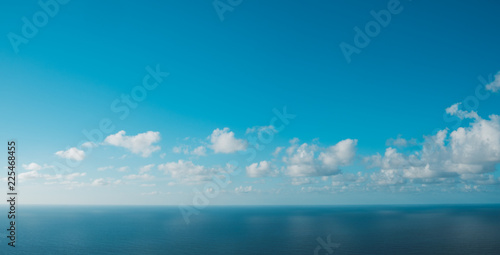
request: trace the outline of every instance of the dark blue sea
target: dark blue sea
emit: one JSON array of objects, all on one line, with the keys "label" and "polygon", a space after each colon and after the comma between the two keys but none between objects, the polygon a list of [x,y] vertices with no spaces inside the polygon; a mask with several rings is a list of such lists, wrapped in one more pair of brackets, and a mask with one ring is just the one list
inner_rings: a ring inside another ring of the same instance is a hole
[{"label": "dark blue sea", "polygon": [[191,223],[187,225],[177,207],[127,206],[22,206],[18,208],[16,228],[17,239],[15,248],[7,246],[7,207],[2,207],[2,231],[0,254],[41,254],[45,255],[74,254],[234,254],[240,255],[255,254],[500,254],[500,205],[448,206],[316,206],[250,207],[209,207],[190,217]]}]

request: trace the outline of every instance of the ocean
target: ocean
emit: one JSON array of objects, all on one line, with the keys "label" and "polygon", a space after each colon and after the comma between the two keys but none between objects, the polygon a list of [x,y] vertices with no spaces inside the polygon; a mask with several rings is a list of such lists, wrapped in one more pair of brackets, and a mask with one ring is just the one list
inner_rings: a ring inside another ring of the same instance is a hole
[{"label": "ocean", "polygon": [[[234,254],[242,255],[251,254],[500,254],[500,205],[482,205],[420,206],[245,206],[237,207],[215,206],[202,209],[199,214],[190,217],[190,224],[186,224],[178,207],[142,206],[20,206],[16,217],[16,248],[8,246],[8,218],[3,216],[0,254],[41,254],[45,255],[76,254]],[[7,207],[0,207],[6,216]]]}]

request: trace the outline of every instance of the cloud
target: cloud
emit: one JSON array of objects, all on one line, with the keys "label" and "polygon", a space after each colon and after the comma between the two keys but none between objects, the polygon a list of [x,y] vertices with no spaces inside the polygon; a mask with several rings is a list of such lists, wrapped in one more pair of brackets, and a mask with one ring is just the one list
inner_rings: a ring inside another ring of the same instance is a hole
[{"label": "cloud", "polygon": [[125,172],[129,170],[129,167],[128,166],[124,166],[119,168],[116,170],[119,172]]},{"label": "cloud", "polygon": [[206,147],[204,146],[199,146],[194,149],[191,151],[190,152],[190,147],[186,145],[179,145],[181,146],[177,146],[173,147],[172,151],[175,153],[179,154],[183,153],[181,154],[189,155],[189,154],[197,156],[206,156]]},{"label": "cloud", "polygon": [[387,147],[384,156],[379,155],[381,154],[374,155],[370,157],[365,159],[366,162],[371,163],[370,167],[379,167],[383,169],[398,168],[406,167],[408,165],[408,161],[403,154],[397,152],[397,149],[395,149],[391,147],[388,148]]},{"label": "cloud", "polygon": [[326,151],[320,153],[318,159],[322,161],[325,167],[330,170],[338,170],[338,167],[347,165],[351,163],[355,155],[356,151],[357,140],[347,139],[340,142],[333,146],[328,147]]},{"label": "cloud", "polygon": [[433,181],[430,179],[446,178],[470,175],[479,175],[495,171],[495,167],[500,161],[500,116],[492,115],[488,119],[476,118],[470,123],[468,127],[461,127],[451,133],[447,130],[441,130],[434,136],[425,137],[421,150],[416,150],[406,155],[399,152],[393,148],[387,148],[384,156],[375,155],[365,160],[371,163],[373,167],[380,167],[381,171],[380,173],[372,175],[372,179],[381,184],[396,184],[405,182],[401,179],[427,179],[427,181]]},{"label": "cloud", "polygon": [[254,163],[249,166],[246,167],[247,176],[255,178],[256,177],[275,176],[279,173],[278,172],[275,168],[273,171],[273,167],[269,161],[262,161],[258,163]]},{"label": "cloud", "polygon": [[57,179],[72,180],[79,177],[83,177],[86,176],[86,173],[70,173],[72,174],[63,175],[47,176],[45,179],[49,180],[53,179]]},{"label": "cloud", "polygon": [[181,146],[177,146],[173,147],[172,151],[177,154],[182,154],[180,153],[187,154],[189,153],[189,149],[188,146],[182,145]]},{"label": "cloud", "polygon": [[146,165],[140,168],[139,174],[142,174],[150,171],[155,165],[156,164],[150,164]]},{"label": "cloud", "polygon": [[454,131],[450,134],[451,142],[451,147],[452,157],[454,161],[463,164],[470,164],[489,165],[489,171],[494,171],[493,164],[500,162],[500,116],[495,115],[491,115],[489,120],[478,120],[471,125],[470,127],[466,128],[461,127]]},{"label": "cloud", "polygon": [[148,174],[141,174],[137,175],[133,174],[132,175],[128,175],[123,177],[124,179],[133,180],[151,180],[155,178],[155,177]]},{"label": "cloud", "polygon": [[296,178],[292,178],[291,184],[295,186],[307,184],[315,184],[319,183],[319,180],[317,178],[307,177],[298,177]]},{"label": "cloud", "polygon": [[210,180],[212,175],[217,173],[218,171],[214,169],[210,169],[200,165],[196,165],[190,161],[179,160],[176,162],[171,162],[164,164],[158,165],[158,169],[164,172],[164,174],[169,175],[173,178],[181,180],[187,182],[195,182],[206,181]]},{"label": "cloud", "polygon": [[287,165],[287,174],[291,176],[312,176],[317,175],[317,168],[315,160],[315,151],[318,151],[317,146],[305,144],[299,145],[295,144],[288,148],[287,149],[288,157],[284,157],[283,160]]},{"label": "cloud", "polygon": [[247,193],[252,191],[253,190],[252,186],[245,186],[247,187],[239,186],[241,187],[236,187],[234,191],[237,193]]},{"label": "cloud", "polygon": [[413,138],[409,140],[407,140],[401,137],[401,135],[397,135],[399,136],[395,139],[391,138],[386,141],[386,146],[404,147],[416,145],[417,144],[417,140]]},{"label": "cloud", "polygon": [[160,141],[160,133],[158,132],[149,131],[145,133],[141,133],[134,136],[125,136],[126,132],[122,130],[117,133],[109,136],[105,138],[104,143],[105,144],[126,148],[135,154],[139,154],[143,157],[148,157],[154,152],[160,150],[161,146],[152,145]]},{"label": "cloud", "polygon": [[247,144],[245,140],[241,139],[236,139],[234,136],[234,132],[230,131],[227,127],[221,130],[217,128],[212,133],[210,137],[211,144],[210,147],[216,153],[233,153],[239,151],[246,150]]},{"label": "cloud", "polygon": [[301,188],[301,192],[305,192],[309,193],[316,192],[327,192],[331,190],[331,187],[327,186],[322,186],[324,187],[303,187]]},{"label": "cloud", "polygon": [[332,180],[332,186],[343,186],[347,185],[364,183],[366,181],[366,177],[360,172],[356,173],[358,174],[348,173],[344,173],[332,176],[331,178]]},{"label": "cloud", "polygon": [[98,145],[92,142],[89,141],[84,143],[81,145],[81,147],[86,148],[93,148],[98,146]]},{"label": "cloud", "polygon": [[277,147],[272,154],[274,157],[277,157],[284,148],[285,147]]},{"label": "cloud", "polygon": [[461,103],[457,103],[449,107],[445,110],[447,114],[451,115],[452,116],[456,116],[460,118],[461,119],[481,119],[475,111],[466,111],[459,109],[461,105]]},{"label": "cloud", "polygon": [[85,152],[82,150],[77,149],[79,148],[73,147],[65,151],[58,151],[54,154],[56,155],[62,158],[64,158],[79,161],[83,160],[85,157]]},{"label": "cloud", "polygon": [[405,179],[403,178],[398,170],[392,169],[382,169],[381,171],[376,173],[372,173],[371,178],[376,184],[381,185],[392,185],[401,184],[405,183]]},{"label": "cloud", "polygon": [[486,89],[493,92],[498,92],[500,89],[500,70],[495,76],[495,77],[494,81],[486,85]]},{"label": "cloud", "polygon": [[21,173],[19,175],[19,179],[21,180],[36,179],[43,178],[45,175],[40,174],[38,171],[34,170],[32,171]]},{"label": "cloud", "polygon": [[296,137],[292,138],[289,142],[291,144],[295,144],[299,142],[300,140]]},{"label": "cloud", "polygon": [[206,154],[206,148],[203,146],[198,146],[198,147],[194,149],[191,153],[192,154],[198,156],[205,156]]},{"label": "cloud", "polygon": [[86,176],[86,173],[78,173],[78,172],[67,174],[57,174],[53,175],[40,173],[39,169],[37,170],[33,170],[28,172],[20,173],[19,175],[19,179],[22,180],[37,179],[54,180],[58,180],[65,181],[63,180],[69,181],[74,179],[80,177]]},{"label": "cloud", "polygon": [[46,165],[42,166],[36,163],[33,162],[29,164],[22,164],[22,167],[27,170],[28,170],[28,172],[24,172],[19,174],[19,180],[38,179],[50,177],[51,176],[47,174],[43,174],[39,173],[39,171],[45,168],[50,168],[54,166],[50,166]]},{"label": "cloud", "polygon": [[286,171],[289,176],[299,177],[302,176],[325,176],[337,174],[340,172],[340,167],[351,164],[354,158],[356,151],[357,139],[348,139],[341,141],[335,145],[325,148],[315,145],[309,145],[305,143],[298,145],[298,139],[292,139],[291,141],[292,145],[286,149],[287,156],[283,157],[283,161],[286,165]]},{"label": "cloud", "polygon": [[270,125],[268,126],[256,126],[251,128],[247,128],[246,133],[246,134],[257,133],[269,133],[267,134],[277,133],[277,131],[274,126]]},{"label": "cloud", "polygon": [[371,163],[371,167],[380,167],[380,173],[373,173],[370,178],[376,183],[380,185],[401,184],[405,182],[405,179],[434,178],[453,175],[444,171],[442,163],[442,160],[446,160],[446,156],[442,154],[444,146],[444,140],[446,136],[446,131],[443,131],[432,137],[427,137],[425,142],[421,151],[414,151],[411,155],[407,155],[397,152],[397,149],[390,147],[386,149],[384,156],[378,154],[366,159],[366,161]]},{"label": "cloud", "polygon": [[470,183],[480,185],[493,185],[500,184],[500,178],[496,179],[495,176],[487,174],[464,174],[460,176],[460,179],[467,183]]},{"label": "cloud", "polygon": [[22,164],[22,167],[27,170],[33,171],[37,171],[43,169],[41,168],[45,168],[49,167],[45,165],[44,167],[43,167],[36,163],[32,162],[32,163],[25,165],[27,164]]},{"label": "cloud", "polygon": [[91,183],[91,186],[103,186],[111,184],[109,183],[111,182],[104,180],[106,179],[100,178],[95,180]]}]

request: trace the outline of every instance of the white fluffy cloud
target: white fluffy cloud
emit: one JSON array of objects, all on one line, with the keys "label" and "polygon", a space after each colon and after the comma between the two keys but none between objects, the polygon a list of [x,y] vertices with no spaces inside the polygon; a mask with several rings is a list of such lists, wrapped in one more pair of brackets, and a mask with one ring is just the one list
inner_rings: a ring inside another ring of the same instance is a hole
[{"label": "white fluffy cloud", "polygon": [[371,167],[379,167],[382,169],[386,169],[397,168],[397,169],[405,167],[409,164],[408,163],[407,157],[406,159],[403,154],[397,152],[397,150],[393,148],[390,147],[386,149],[384,156],[382,156],[379,154],[369,157],[371,158],[365,158],[367,162],[371,163]]},{"label": "white fluffy cloud", "polygon": [[338,170],[339,166],[343,166],[347,165],[351,163],[355,155],[356,151],[357,140],[347,139],[337,143],[337,144],[329,147],[323,152],[320,153],[318,159],[323,162],[323,167],[329,170]]},{"label": "white fluffy cloud", "polygon": [[45,177],[49,175],[40,174],[38,171],[42,169],[43,167],[40,165],[36,163],[33,162],[29,164],[23,164],[22,167],[27,170],[28,170],[28,172],[24,172],[19,174],[19,179],[23,180],[32,179],[37,179]]},{"label": "white fluffy cloud", "polygon": [[64,158],[79,161],[83,160],[85,157],[85,152],[82,150],[77,149],[79,148],[73,147],[65,151],[58,151],[54,154],[62,158]]},{"label": "white fluffy cloud", "polygon": [[105,138],[104,143],[105,144],[121,147],[128,149],[135,154],[139,154],[143,157],[148,157],[154,152],[160,150],[161,147],[153,144],[160,141],[160,133],[158,132],[149,131],[144,133],[137,134],[136,136],[127,136],[125,131],[122,130],[117,133],[109,136]]},{"label": "white fluffy cloud", "polygon": [[233,153],[239,151],[245,150],[247,148],[247,144],[245,140],[235,138],[234,132],[230,131],[227,127],[221,130],[217,128],[212,133],[210,137],[211,144],[210,147],[216,153]]},{"label": "white fluffy cloud", "polygon": [[249,166],[246,167],[246,171],[248,176],[251,177],[255,177],[276,176],[278,173],[277,169],[273,169],[273,168],[272,164],[268,161],[262,161],[258,163],[254,163]]},{"label": "white fluffy cloud", "polygon": [[459,128],[450,134],[451,142],[450,141],[453,161],[463,164],[477,165],[478,164],[488,168],[484,170],[490,171],[494,170],[493,164],[500,162],[500,116],[495,115],[491,115],[489,120],[484,120],[482,119],[475,122],[468,128]]},{"label": "white fluffy cloud", "polygon": [[25,165],[27,164],[23,164],[22,167],[27,170],[33,171],[37,171],[42,169],[42,165],[41,167],[39,164],[32,162],[32,163]]},{"label": "white fluffy cloud", "polygon": [[[403,183],[405,179],[416,179],[443,178],[472,175],[479,175],[495,171],[495,167],[500,161],[500,117],[496,115],[491,115],[489,119],[473,118],[473,122],[467,127],[461,127],[449,134],[448,130],[441,130],[435,136],[426,137],[421,150],[413,152],[407,155],[398,152],[393,148],[387,148],[384,156],[376,155],[366,160],[372,163],[372,166],[380,167],[381,171],[372,175],[372,179],[381,184],[396,184]],[[456,110],[451,110],[449,114],[455,114]]]},{"label": "white fluffy cloud", "polygon": [[164,174],[169,175],[173,178],[181,180],[187,182],[194,182],[207,181],[211,179],[211,176],[217,172],[215,169],[211,169],[200,165],[196,165],[190,161],[179,160],[176,162],[171,162],[164,164],[158,165],[158,169],[164,172]]},{"label": "white fluffy cloud", "polygon": [[291,176],[310,176],[319,175],[317,169],[314,152],[317,151],[317,146],[305,144],[300,145],[294,144],[286,150],[289,157],[284,157],[283,160],[287,165],[287,174]]},{"label": "white fluffy cloud", "polygon": [[494,81],[486,85],[486,89],[491,91],[494,92],[498,92],[500,89],[500,70],[495,76]]},{"label": "white fluffy cloud", "polygon": [[282,158],[286,165],[286,171],[288,175],[297,177],[300,176],[325,176],[337,174],[340,172],[340,167],[348,165],[353,161],[356,151],[357,139],[348,139],[341,141],[335,145],[325,148],[315,145],[309,145],[305,143],[298,145],[298,139],[291,140],[292,145],[286,149],[287,156]]}]

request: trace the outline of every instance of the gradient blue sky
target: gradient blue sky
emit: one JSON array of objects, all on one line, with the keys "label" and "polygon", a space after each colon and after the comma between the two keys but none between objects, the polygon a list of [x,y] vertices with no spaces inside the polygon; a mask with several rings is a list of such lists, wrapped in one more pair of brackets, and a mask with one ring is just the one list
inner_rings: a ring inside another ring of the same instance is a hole
[{"label": "gradient blue sky", "polygon": [[[18,45],[17,54],[9,39],[9,32],[22,36],[23,16],[30,20],[43,8],[36,1],[0,2],[0,32],[5,35],[0,42],[1,137],[4,141],[14,137],[18,143],[21,202],[38,204],[192,204],[196,191],[213,192],[210,179],[233,169],[226,164],[237,164],[242,173],[231,175],[231,182],[208,200],[210,204],[300,204],[499,203],[500,127],[496,115],[500,114],[499,76],[495,76],[500,70],[499,4],[495,1],[400,1],[398,13],[348,62],[339,46],[342,42],[354,45],[355,27],[363,28],[375,18],[369,12],[387,10],[389,1],[309,1],[279,2],[243,0],[220,18],[211,1],[195,3],[184,1],[146,1],[134,3],[87,1],[70,1],[59,8],[27,43]],[[123,119],[110,105],[141,85],[148,66],[170,74]],[[103,118],[112,121],[114,129],[102,137],[114,135],[90,148],[80,146],[86,138],[82,131],[96,129]],[[281,112],[285,108],[296,117],[278,133],[279,120],[271,127],[275,109]],[[253,143],[259,131],[273,133],[273,141]],[[67,164],[67,157],[75,164],[63,171],[54,166]],[[127,136],[115,135],[123,129]],[[257,152],[249,161],[252,150]]]}]

